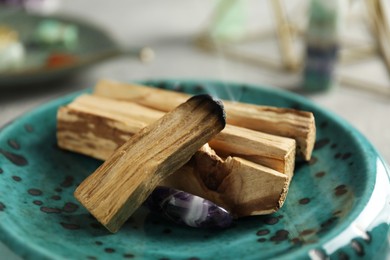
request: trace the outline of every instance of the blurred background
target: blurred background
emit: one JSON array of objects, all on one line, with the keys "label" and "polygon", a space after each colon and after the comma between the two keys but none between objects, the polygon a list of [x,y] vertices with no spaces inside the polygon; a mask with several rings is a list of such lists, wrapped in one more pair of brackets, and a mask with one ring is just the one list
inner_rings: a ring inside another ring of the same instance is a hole
[{"label": "blurred background", "polygon": [[[327,1],[313,0],[284,1],[280,0],[229,0],[207,1],[192,0],[182,1],[176,0],[154,1],[150,0],[74,1],[48,0],[0,0],[0,126],[41,104],[75,91],[91,87],[100,79],[105,78],[126,82],[143,79],[177,78],[210,79],[248,83],[291,91],[304,96],[321,106],[345,119],[366,136],[386,159],[390,163],[390,49],[390,2],[386,0],[331,0]],[[18,259],[0,243],[0,259]]]}]

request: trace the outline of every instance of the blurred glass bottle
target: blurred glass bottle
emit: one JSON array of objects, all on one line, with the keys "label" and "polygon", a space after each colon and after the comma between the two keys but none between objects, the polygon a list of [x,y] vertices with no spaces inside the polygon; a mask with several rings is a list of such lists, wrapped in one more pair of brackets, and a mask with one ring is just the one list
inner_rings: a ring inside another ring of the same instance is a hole
[{"label": "blurred glass bottle", "polygon": [[337,65],[340,46],[340,40],[339,42],[343,14],[346,1],[344,0],[311,0],[309,12],[309,23],[307,28],[305,41],[306,43],[306,54],[305,59],[303,87],[305,91],[322,91],[330,89],[335,84],[335,70]]}]

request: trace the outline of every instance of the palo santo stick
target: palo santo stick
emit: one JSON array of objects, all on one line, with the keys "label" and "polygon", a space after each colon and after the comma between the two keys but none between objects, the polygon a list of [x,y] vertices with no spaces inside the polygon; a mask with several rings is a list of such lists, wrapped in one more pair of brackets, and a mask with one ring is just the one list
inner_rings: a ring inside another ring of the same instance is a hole
[{"label": "palo santo stick", "polygon": [[237,156],[273,169],[279,172],[287,174],[291,178],[293,174],[295,159],[295,140],[288,138],[280,137],[255,131],[248,129],[230,125],[227,125],[223,132],[217,135],[216,137],[209,141],[210,146],[217,151],[218,154],[225,157],[230,156]]},{"label": "palo santo stick", "polygon": [[[233,169],[236,175],[229,177],[241,185],[241,191],[236,192],[245,193],[246,188],[249,184],[259,189],[263,192],[273,194],[268,200],[272,200],[275,203],[261,204],[256,207],[249,209],[249,203],[243,199],[251,197],[238,197],[233,201],[229,197],[230,191],[223,192],[216,189],[229,172],[224,171],[219,181],[215,180],[221,170],[213,171],[204,166],[208,162],[215,164],[216,159],[207,152],[202,158],[198,160],[198,166],[190,165],[186,165],[174,174],[163,181],[160,185],[170,186],[176,188],[189,192],[207,199],[230,210],[233,215],[239,217],[251,215],[256,215],[267,214],[275,211],[283,204],[279,202],[283,192],[280,188],[287,186],[286,181],[291,179],[294,158],[290,159],[290,169],[288,173],[284,174],[268,167],[255,164],[245,160],[240,167],[237,166]],[[61,108],[58,113],[58,143],[61,148],[91,156],[98,159],[105,160],[113,153],[115,149],[123,143],[138,130],[136,128],[139,124],[133,125],[135,121],[128,117],[126,121],[117,121],[112,119],[97,115],[100,110],[96,107],[90,107],[90,112],[86,111],[82,112],[81,109],[75,110],[72,103],[67,107]],[[256,147],[256,142],[248,146],[252,141],[247,141],[239,136],[234,137],[233,146],[237,145],[239,151],[243,151],[243,157],[247,152],[244,148]],[[107,108],[101,100],[97,104],[102,109]],[[254,153],[267,151],[267,149],[252,149]],[[218,139],[229,126],[228,124],[225,129],[213,139]],[[265,158],[263,162],[271,163],[274,160]],[[270,193],[271,190],[279,188],[279,193]],[[272,186],[268,181],[268,178],[274,178]],[[86,99],[86,96],[75,100],[79,102]],[[252,195],[260,198],[259,191]],[[204,173],[204,177],[200,179],[198,175]],[[294,155],[293,148],[288,155]],[[244,140],[241,146],[239,142],[243,139]],[[82,108],[81,103],[76,106]],[[244,173],[249,171],[250,169],[251,174]],[[78,121],[69,121],[69,119],[76,120]],[[111,109],[115,107],[110,104]],[[278,140],[284,138],[276,137]],[[288,140],[294,142],[293,138]],[[137,110],[130,113],[137,113]],[[221,198],[222,195],[227,198]],[[243,208],[242,205],[248,205]],[[267,186],[263,185],[267,182]]]},{"label": "palo santo stick", "polygon": [[204,145],[193,157],[189,164],[179,170],[169,177],[164,180],[161,185],[177,188],[202,197],[207,199],[225,208],[231,212],[233,216],[238,217],[269,214],[278,210],[284,203],[287,193],[289,185],[291,179],[286,175],[271,169],[237,157],[229,157],[223,161],[208,145]]},{"label": "palo santo stick", "polygon": [[225,167],[230,170],[229,174],[224,180],[219,188],[219,189],[223,195],[223,200],[228,204],[232,206],[231,210],[238,217],[244,216],[269,214],[275,212],[281,208],[286,198],[289,185],[291,179],[287,176],[276,171],[255,163],[236,157],[228,157],[225,163]]},{"label": "palo santo stick", "polygon": [[[301,111],[293,109],[254,105],[228,101],[224,101],[225,108],[227,115],[227,123],[238,126],[275,135],[291,138],[296,140],[297,147],[296,151],[298,156],[308,161],[311,157],[314,146],[316,130],[314,117],[311,112]],[[115,99],[131,101],[148,107],[167,112],[188,98],[188,95],[181,93],[132,84],[127,84],[106,80],[102,80],[97,83],[94,91],[94,95],[102,96]]]},{"label": "palo santo stick", "polygon": [[[234,216],[238,217],[267,214],[274,212],[282,206],[290,179],[288,175],[283,174],[270,168],[235,158],[225,161],[215,154],[208,145],[204,145],[195,155],[191,161],[159,184],[180,189],[205,198],[231,211]],[[120,145],[147,124],[133,119],[129,114],[140,114],[151,115],[153,110],[134,104],[90,96],[81,96],[66,107],[62,107],[58,112],[58,144],[62,148],[94,157],[105,161],[115,150]],[[254,197],[258,199],[256,204],[251,204],[249,199]],[[244,163],[234,163],[237,159]],[[259,203],[260,199],[267,204]],[[254,193],[253,187],[258,188]],[[234,167],[227,166],[233,163]],[[233,185],[229,190],[228,185]],[[247,194],[245,197],[239,194]]]},{"label": "palo santo stick", "polygon": [[211,138],[225,127],[225,113],[221,102],[217,102],[207,95],[200,95],[190,99],[162,117],[157,121],[146,127],[134,135],[118,149],[91,175],[79,185],[74,194],[77,199],[111,232],[116,232],[130,216],[144,201],[156,186],[165,178],[187,163],[195,152]]},{"label": "palo santo stick", "polygon": [[[73,151],[80,152],[94,157],[100,159],[106,159],[109,154],[118,146],[122,145],[127,138],[138,131],[143,127],[161,117],[164,113],[129,102],[126,102],[88,95],[85,95],[78,98],[66,107],[60,109],[58,115],[58,143],[60,147]],[[237,156],[263,165],[290,176],[292,175],[294,167],[295,153],[295,141],[292,139],[267,134],[235,126],[227,125],[210,143],[211,147],[217,150],[224,156]]]},{"label": "palo santo stick", "polygon": [[120,146],[133,135],[151,123],[162,117],[165,113],[144,107],[137,104],[126,102],[121,102],[104,98],[100,98],[88,95],[82,95],[66,106],[59,108],[57,115],[57,142],[59,146],[64,149],[84,154],[98,159],[105,160]]},{"label": "palo santo stick", "polygon": [[[129,102],[125,102],[88,95],[79,97],[71,103],[58,111],[58,144],[62,148],[94,157],[103,160],[107,159],[117,147],[124,143],[127,139],[147,124],[164,113]],[[275,211],[283,204],[278,202],[283,200],[283,192],[280,187],[288,186],[285,181],[291,174],[285,175],[274,170],[260,165],[244,168],[248,163],[235,164],[235,170],[237,174],[230,177],[242,187],[238,193],[245,193],[246,186],[261,187],[261,192],[274,194],[266,199],[274,203],[262,204],[256,204],[257,207],[249,208],[249,202],[243,199],[252,197],[250,196],[241,197],[237,195],[237,200],[229,199],[229,196],[219,189],[223,179],[227,176],[229,171],[225,171],[221,173],[221,169],[229,168],[220,166],[225,163],[216,154],[212,155],[210,147],[208,152],[201,153],[197,151],[196,156],[198,163],[194,166],[193,164],[184,166],[177,172],[167,178],[161,185],[171,186],[194,194],[210,200],[230,210],[233,215],[239,216],[267,214]],[[276,137],[246,129],[242,130],[247,132],[233,131],[241,128],[227,125],[225,129],[214,138],[226,149],[230,142],[223,144],[223,137],[232,136],[231,142],[237,146],[238,151],[242,150],[244,155],[252,150],[254,154],[269,152],[269,148],[265,144],[259,145],[255,143],[263,141],[245,141],[244,136],[248,135],[253,138],[252,131],[261,136],[270,136],[268,143],[282,141],[288,138]],[[268,178],[273,178],[273,185],[266,185]],[[293,148],[289,154],[293,164],[294,156]],[[287,143],[293,146],[294,140],[288,139]],[[258,198],[264,198],[258,193],[253,193]],[[212,170],[209,165],[215,165],[216,170]],[[279,188],[279,193],[271,190]],[[274,150],[280,151],[277,144]],[[264,161],[272,162],[273,160],[269,158]],[[253,169],[251,174],[247,173],[249,169]],[[258,148],[247,150],[252,146]],[[243,207],[239,205],[248,205],[248,207]]]}]

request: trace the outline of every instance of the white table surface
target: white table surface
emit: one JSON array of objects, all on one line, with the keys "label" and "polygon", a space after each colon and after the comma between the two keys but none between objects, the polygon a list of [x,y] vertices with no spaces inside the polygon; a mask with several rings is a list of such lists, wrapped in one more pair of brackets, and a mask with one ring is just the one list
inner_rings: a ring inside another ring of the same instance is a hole
[{"label": "white table surface", "polygon": [[[142,64],[137,60],[126,57],[118,58],[99,64],[77,76],[57,84],[45,85],[13,90],[8,88],[4,90],[0,88],[0,126],[39,105],[62,96],[67,93],[93,86],[100,78],[108,78],[123,81],[130,81],[139,79],[162,78],[218,79],[219,80],[244,82],[289,89],[299,86],[300,76],[277,72],[261,66],[255,66],[226,59],[223,55],[210,55],[194,47],[193,42],[194,37],[204,28],[213,9],[213,5],[208,1],[189,0],[185,1],[176,0],[156,1],[148,0],[138,1],[134,0],[96,1],[79,0],[75,1],[62,1],[59,12],[90,20],[108,30],[124,46],[136,47],[149,46],[153,48],[156,53],[156,58],[151,64]],[[342,117],[366,136],[383,156],[386,162],[390,162],[390,96],[348,87],[342,85],[327,93],[306,96],[312,101]],[[381,65],[379,59],[374,58],[359,65],[343,68],[342,71],[358,76],[365,81],[373,80],[377,84],[390,87],[390,81],[385,69]],[[267,13],[271,7],[267,4],[249,1],[261,14],[260,26],[264,24],[271,19]],[[0,243],[0,259],[19,259],[16,255]],[[275,41],[261,47],[266,51],[275,52]]]}]

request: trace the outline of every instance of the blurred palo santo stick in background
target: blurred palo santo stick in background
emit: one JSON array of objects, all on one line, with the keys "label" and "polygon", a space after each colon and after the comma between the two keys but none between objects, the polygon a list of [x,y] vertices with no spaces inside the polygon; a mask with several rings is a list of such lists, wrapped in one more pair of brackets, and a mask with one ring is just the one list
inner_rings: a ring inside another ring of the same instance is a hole
[{"label": "blurred palo santo stick in background", "polygon": [[294,49],[294,42],[293,31],[290,25],[286,16],[286,13],[283,6],[279,0],[271,0],[271,2],[275,16],[276,20],[279,40],[278,40],[280,48],[280,52],[282,56],[284,65],[288,70],[297,71],[300,65],[298,59],[295,54],[297,53]]},{"label": "blurred palo santo stick in background", "polygon": [[377,39],[379,48],[389,73],[390,73],[390,30],[384,7],[384,5],[381,0],[367,0],[366,3],[368,11],[369,16],[371,20],[373,31]]}]

